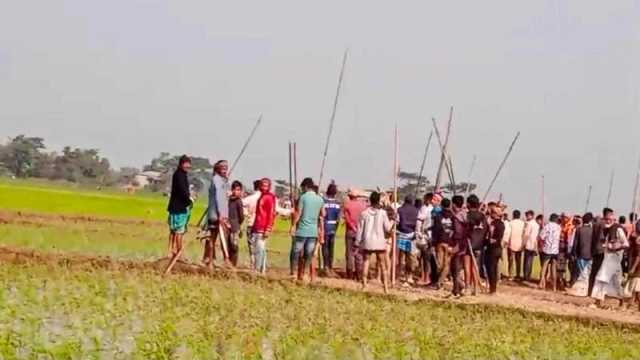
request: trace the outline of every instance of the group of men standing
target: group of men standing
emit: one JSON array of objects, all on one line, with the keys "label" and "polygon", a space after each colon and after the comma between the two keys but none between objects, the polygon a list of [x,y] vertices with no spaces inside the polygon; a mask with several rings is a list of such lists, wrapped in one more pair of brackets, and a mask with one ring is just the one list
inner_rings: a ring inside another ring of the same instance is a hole
[{"label": "group of men standing", "polygon": [[[239,181],[229,182],[228,163],[223,160],[215,164],[210,188],[205,222],[209,235],[205,240],[202,263],[212,268],[218,239],[225,263],[237,266],[240,239],[244,236],[241,229],[245,221],[251,268],[264,275],[267,267],[266,244],[272,232],[277,213],[291,216],[290,273],[300,280],[308,267],[311,280],[316,276],[315,259],[321,255],[323,272],[329,276],[334,274],[334,256],[337,232],[341,221],[345,223],[345,259],[346,277],[362,282],[363,288],[368,284],[370,258],[375,255],[378,275],[387,291],[390,269],[395,266],[403,285],[410,286],[417,282],[438,289],[451,280],[452,296],[474,294],[488,282],[488,292],[495,295],[500,279],[531,282],[535,256],[539,256],[541,271],[539,287],[545,289],[549,286],[555,291],[559,285],[574,296],[591,296],[601,304],[606,295],[621,298],[633,296],[640,302],[640,253],[637,234],[640,226],[632,213],[628,222],[623,217],[616,222],[614,211],[606,208],[597,220],[590,212],[573,218],[553,213],[545,224],[543,215],[536,215],[532,210],[526,211],[523,219],[520,210],[514,210],[510,218],[504,211],[506,207],[499,203],[482,204],[477,196],[443,198],[440,194],[428,193],[419,201],[408,195],[401,206],[395,204],[389,194],[374,192],[368,196],[355,189],[348,190],[346,201],[339,201],[337,185],[330,183],[323,198],[311,178],[303,179],[293,210],[282,210],[272,192],[270,179],[264,178],[253,182],[253,193],[245,197],[243,185]],[[170,257],[180,256],[183,246],[182,239],[190,218],[193,201],[189,188],[187,174],[191,167],[191,160],[183,155],[172,178],[171,197],[168,205],[170,233],[168,251]],[[392,235],[395,235],[397,256],[392,256]],[[623,289],[624,271],[630,275]]]},{"label": "group of men standing", "polygon": [[[272,232],[276,216],[277,197],[271,192],[271,180],[267,178],[256,180],[253,185],[254,194],[244,197],[244,186],[238,181],[230,182],[229,177],[228,161],[222,160],[215,163],[211,183],[208,194],[208,206],[205,214],[203,227],[207,229],[209,235],[205,238],[202,264],[212,269],[216,253],[216,246],[219,240],[224,262],[237,267],[240,240],[243,236],[241,229],[243,224],[247,219],[247,243],[250,251],[251,267],[262,274],[266,271],[266,242]],[[191,195],[187,175],[191,167],[191,159],[183,155],[179,160],[178,168],[174,172],[168,209],[170,233],[169,244],[169,258],[178,257],[182,254],[182,240],[190,218],[194,199]]]}]

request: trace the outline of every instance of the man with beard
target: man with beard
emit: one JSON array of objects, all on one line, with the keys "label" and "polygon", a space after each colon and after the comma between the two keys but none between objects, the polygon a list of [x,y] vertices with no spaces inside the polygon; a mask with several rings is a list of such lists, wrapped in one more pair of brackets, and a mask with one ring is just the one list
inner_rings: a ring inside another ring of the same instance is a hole
[{"label": "man with beard", "polygon": [[620,300],[622,306],[622,300],[624,296],[622,285],[624,278],[621,264],[624,250],[630,246],[624,230],[621,225],[615,223],[615,215],[613,210],[606,207],[603,211],[603,223],[599,228],[595,239],[604,250],[604,255],[602,263],[596,275],[594,284],[591,295],[596,301],[596,306],[602,306],[604,301],[607,296],[616,298]]}]

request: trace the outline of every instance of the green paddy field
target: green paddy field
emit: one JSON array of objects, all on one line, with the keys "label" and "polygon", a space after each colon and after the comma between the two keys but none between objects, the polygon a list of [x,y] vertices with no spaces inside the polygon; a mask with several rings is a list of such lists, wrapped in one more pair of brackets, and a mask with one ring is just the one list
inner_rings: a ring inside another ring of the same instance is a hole
[{"label": "green paddy field", "polygon": [[[77,267],[27,261],[0,263],[0,359],[335,359],[421,359],[430,358],[453,359],[485,358],[518,359],[597,359],[640,359],[640,327],[575,319],[491,306],[402,300],[397,298],[298,284],[289,281],[257,278],[175,275],[164,277],[157,271],[146,269],[114,270],[105,268]],[[165,255],[167,232],[165,224],[166,198],[152,194],[129,195],[110,190],[101,191],[3,179],[0,183],[0,246],[73,256],[77,254],[107,256],[117,260],[153,261]],[[288,264],[289,238],[286,234],[287,223],[281,220],[269,246],[269,262],[272,267],[285,268]],[[200,244],[193,240],[192,231],[187,256],[195,262],[200,258]],[[194,212],[199,215],[205,207],[198,203]],[[242,247],[242,262],[246,263],[246,247]],[[343,250],[341,241],[338,258]]]}]

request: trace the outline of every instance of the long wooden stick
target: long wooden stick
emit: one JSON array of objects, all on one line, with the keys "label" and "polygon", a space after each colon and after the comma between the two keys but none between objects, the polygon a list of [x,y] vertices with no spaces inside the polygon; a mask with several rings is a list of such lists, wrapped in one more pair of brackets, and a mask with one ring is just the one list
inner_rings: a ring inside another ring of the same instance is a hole
[{"label": "long wooden stick", "polygon": [[294,194],[297,199],[298,195],[298,180],[297,153],[297,142],[293,142],[293,161],[294,181]]},{"label": "long wooden stick", "polygon": [[468,196],[470,192],[471,182],[473,171],[474,170],[477,159],[477,156],[475,155],[474,154],[473,158],[469,172],[467,178],[467,186],[465,192],[465,196]]},{"label": "long wooden stick", "polygon": [[475,280],[473,285],[475,290],[476,289],[478,284],[480,284],[481,290],[486,290],[487,288],[486,284],[483,283],[480,279],[480,273],[477,261],[475,255],[474,251],[471,244],[470,239],[467,239],[468,248],[471,255],[474,267],[476,273],[474,277]]},{"label": "long wooden stick", "polygon": [[588,187],[587,198],[586,197],[585,208],[584,213],[587,213],[589,210],[591,198],[592,192],[592,186],[591,183]]},{"label": "long wooden stick", "polygon": [[545,222],[544,218],[545,212],[545,196],[546,198],[545,189],[545,177],[543,174],[541,177],[541,208],[541,213],[543,216],[543,223]]},{"label": "long wooden stick", "polygon": [[449,170],[448,170],[450,178],[450,184],[452,187],[452,191],[454,196],[457,195],[457,187],[454,174],[453,167],[452,159],[450,154],[448,154],[448,166]]},{"label": "long wooden stick", "polygon": [[640,186],[640,161],[639,161],[635,179],[633,194],[632,199],[631,214],[636,214],[637,208],[638,191]]},{"label": "long wooden stick", "polygon": [[[218,234],[220,238],[221,242],[221,246],[223,253],[223,254],[225,261],[229,261],[229,257],[227,247],[227,242],[226,244],[224,225],[220,222],[219,221],[218,230]],[[211,245],[214,246],[214,244]]]},{"label": "long wooden stick", "polygon": [[610,202],[612,194],[613,187],[615,176],[615,169],[612,171],[609,184],[609,188],[607,196],[606,207],[610,207]]},{"label": "long wooden stick", "polygon": [[289,159],[288,157],[289,175],[289,199],[292,207],[293,207],[294,197],[293,191],[294,187],[293,182],[293,146],[292,142],[289,142],[288,147],[288,153]]},{"label": "long wooden stick", "polygon": [[318,183],[318,186],[321,187],[329,147],[330,141],[334,126],[335,119],[339,98],[340,93],[345,69],[348,55],[348,49],[346,49],[343,56],[342,66],[340,71],[336,93],[334,100],[332,113],[330,118],[329,129],[326,140],[320,172]]},{"label": "long wooden stick", "polygon": [[[230,178],[231,174],[237,165],[242,156],[245,152],[249,144],[256,132],[258,128],[262,121],[262,115],[261,113],[256,122],[249,135],[235,159],[228,173],[227,178]],[[200,218],[198,222],[198,228],[201,228],[201,226],[205,226],[202,223],[205,217],[209,211],[209,207],[207,207],[204,212]]]},{"label": "long wooden stick", "polygon": [[170,261],[164,272],[164,275],[168,275],[176,264],[179,259],[182,255],[187,244],[187,241],[184,241],[181,248],[178,251],[170,260]]},{"label": "long wooden stick", "polygon": [[[432,122],[441,153],[446,155],[447,151],[440,135],[439,129],[436,122],[435,118],[432,118]],[[453,183],[452,175],[450,170],[448,161],[445,160],[444,163],[445,171],[446,169],[449,179],[450,183]],[[434,192],[438,192],[440,185],[436,185],[438,186],[434,186]]]},{"label": "long wooden stick", "polygon": [[[453,106],[451,106],[450,109],[449,119],[447,127],[447,132],[445,136],[444,145],[442,145],[442,151],[443,151],[437,173],[436,177],[435,188],[436,193],[439,190],[443,167],[446,166],[446,153],[448,145],[453,116]],[[435,125],[435,119],[433,119],[434,125],[437,129],[437,125]]]},{"label": "long wooden stick", "polygon": [[422,178],[424,173],[424,169],[426,165],[427,158],[429,150],[430,144],[432,140],[433,135],[433,131],[432,129],[429,135],[427,143],[420,168],[416,186],[415,194],[416,198],[419,196],[419,193],[422,182]]},{"label": "long wooden stick", "polygon": [[246,150],[249,144],[256,132],[258,128],[262,121],[262,113],[258,118],[249,136],[243,145],[243,146],[240,151],[233,163],[228,173],[229,178],[231,174],[236,167],[239,161]]},{"label": "long wooden stick", "polygon": [[519,133],[518,131],[510,146],[504,158],[500,164],[497,171],[489,185],[484,196],[481,202],[485,202],[492,189],[494,184],[502,170],[512,151],[520,135],[520,131]]},{"label": "long wooden stick", "polygon": [[[398,128],[397,123],[395,127],[394,138],[394,158],[393,181],[394,201],[399,204],[398,197],[398,189],[399,153],[399,147]],[[396,280],[397,246],[397,238],[396,231],[392,231],[392,255],[391,278],[391,282],[392,286],[395,285]]]}]

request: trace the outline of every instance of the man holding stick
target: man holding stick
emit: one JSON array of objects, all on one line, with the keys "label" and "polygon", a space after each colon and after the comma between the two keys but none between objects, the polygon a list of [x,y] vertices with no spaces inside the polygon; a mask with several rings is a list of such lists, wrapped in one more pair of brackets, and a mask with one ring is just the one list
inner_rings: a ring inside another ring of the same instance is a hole
[{"label": "man holding stick", "polygon": [[[215,246],[218,236],[220,236],[225,239],[228,235],[229,224],[228,215],[228,196],[229,192],[228,167],[228,162],[225,160],[220,160],[214,164],[212,181],[209,189],[208,214],[208,224],[210,233],[210,237],[205,243],[203,258],[203,264],[212,269],[215,256]],[[221,243],[223,251],[223,259],[226,264],[228,261],[228,255],[226,251],[226,245],[223,240]]]},{"label": "man holding stick", "polygon": [[470,288],[473,286],[475,292],[479,284],[481,284],[480,275],[480,271],[483,264],[482,257],[483,249],[487,242],[489,235],[489,222],[485,214],[480,211],[480,200],[476,195],[472,194],[467,199],[467,229],[466,233],[467,243],[467,248],[464,257],[464,267],[466,288]]},{"label": "man holding stick", "polygon": [[183,246],[183,236],[186,231],[190,216],[193,201],[190,194],[189,184],[187,175],[191,168],[191,160],[188,156],[184,155],[179,158],[179,164],[172,177],[170,198],[167,210],[169,213],[168,222],[170,230],[168,249],[168,257],[171,259],[179,255]]}]

